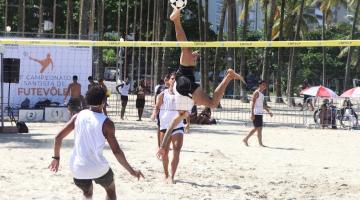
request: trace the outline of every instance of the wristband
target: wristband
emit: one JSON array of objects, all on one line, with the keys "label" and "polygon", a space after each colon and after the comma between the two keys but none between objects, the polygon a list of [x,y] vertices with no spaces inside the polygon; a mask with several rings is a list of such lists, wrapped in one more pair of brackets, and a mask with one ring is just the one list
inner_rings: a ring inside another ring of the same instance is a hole
[{"label": "wristband", "polygon": [[60,160],[60,157],[53,156],[52,158],[56,160]]}]

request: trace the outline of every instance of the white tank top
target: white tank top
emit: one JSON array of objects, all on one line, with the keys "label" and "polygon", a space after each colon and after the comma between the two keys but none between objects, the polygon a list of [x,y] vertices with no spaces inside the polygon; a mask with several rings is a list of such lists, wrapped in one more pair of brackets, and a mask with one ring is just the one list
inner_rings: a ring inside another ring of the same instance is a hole
[{"label": "white tank top", "polygon": [[103,155],[103,149],[105,145],[106,140],[103,134],[102,128],[104,122],[107,118],[104,114],[100,113],[93,112],[89,110],[82,110],[77,116],[75,121],[74,136],[74,146],[72,154],[70,161],[70,168],[73,174],[74,178],[79,179],[91,179],[98,178],[104,175],[109,169],[109,165],[107,161]]},{"label": "white tank top", "polygon": [[[163,104],[162,105],[160,108],[160,115],[159,113],[160,120],[160,130],[167,129],[172,121],[178,113],[178,112],[176,109],[175,96],[174,94],[170,94],[169,89],[165,89],[167,90],[164,90]],[[182,121],[173,129],[184,127],[183,121]]]},{"label": "white tank top", "polygon": [[128,96],[129,90],[130,88],[130,84],[123,83],[122,87],[120,87],[120,94],[123,96]]},{"label": "white tank top", "polygon": [[256,90],[258,94],[258,97],[255,102],[254,111],[254,115],[263,115],[263,109],[264,97],[263,93],[258,90]]}]

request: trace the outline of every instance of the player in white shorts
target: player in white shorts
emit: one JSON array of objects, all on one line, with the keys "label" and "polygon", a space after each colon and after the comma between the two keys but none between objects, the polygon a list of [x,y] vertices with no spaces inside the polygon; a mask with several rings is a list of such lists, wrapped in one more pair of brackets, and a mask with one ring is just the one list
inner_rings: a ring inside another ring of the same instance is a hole
[{"label": "player in white shorts", "polygon": [[[191,48],[187,47],[183,47],[181,52],[180,61],[180,65],[176,73],[176,82],[174,86],[174,90],[176,101],[176,109],[178,113],[173,119],[170,124],[167,130],[159,150],[157,156],[160,160],[165,154],[165,144],[167,144],[170,138],[172,131],[176,125],[189,116],[189,113],[194,104],[199,105],[203,105],[207,107],[214,108],[218,106],[227,86],[231,80],[242,80],[245,84],[244,78],[233,70],[228,68],[226,75],[222,81],[215,90],[211,99],[195,81],[194,73],[193,72],[197,62],[198,54],[197,52],[193,52]],[[187,41],[186,35],[183,29],[180,18],[180,10],[174,9],[172,14],[170,16],[170,20],[174,22],[177,41]]]},{"label": "player in white shorts", "polygon": [[[164,169],[165,179],[167,183],[174,183],[174,177],[178,166],[180,153],[183,144],[184,124],[182,120],[181,122],[176,125],[171,134],[170,139],[165,146],[165,153],[162,160]],[[170,86],[167,90],[166,88],[161,94],[158,95],[157,99],[156,108],[153,113],[152,118],[154,118],[159,112],[160,128],[160,140],[162,141],[167,130],[170,124],[173,119],[179,113],[175,108],[175,96],[173,88],[176,76],[175,74],[171,74],[169,82]],[[170,145],[170,141],[172,142],[173,150],[173,158],[171,164],[171,175],[169,178],[169,174],[168,167],[169,161],[168,154]],[[187,122],[187,129],[189,125]]]}]

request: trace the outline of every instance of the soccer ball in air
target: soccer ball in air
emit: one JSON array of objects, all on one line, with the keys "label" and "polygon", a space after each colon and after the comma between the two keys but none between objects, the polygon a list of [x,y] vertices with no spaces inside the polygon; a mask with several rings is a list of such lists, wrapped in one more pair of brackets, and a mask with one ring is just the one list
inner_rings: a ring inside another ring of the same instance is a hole
[{"label": "soccer ball in air", "polygon": [[187,3],[187,0],[170,0],[170,4],[173,8],[180,9],[180,10],[186,7]]}]

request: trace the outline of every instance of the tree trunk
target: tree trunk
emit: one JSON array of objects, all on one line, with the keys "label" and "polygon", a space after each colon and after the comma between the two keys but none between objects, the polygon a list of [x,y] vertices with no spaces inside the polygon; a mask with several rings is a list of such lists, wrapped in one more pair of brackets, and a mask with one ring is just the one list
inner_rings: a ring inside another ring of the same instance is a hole
[{"label": "tree trunk", "polygon": [[[204,75],[203,77],[204,81],[204,91],[206,91],[206,93],[209,93],[209,81],[208,77],[209,55],[209,50],[208,48],[204,48],[204,63],[203,67]],[[208,0],[205,0],[205,11],[204,36],[204,41],[208,41],[209,29],[209,25],[208,27],[209,21],[209,4]]]},{"label": "tree trunk", "polygon": [[[226,13],[227,7],[227,1],[229,0],[223,0],[223,2],[220,19],[219,29],[218,38],[217,36],[217,41],[223,41],[223,35],[225,20]],[[213,89],[214,91],[216,87],[219,80],[218,79],[218,74],[217,70],[218,66],[219,48],[216,48],[215,56],[214,60],[213,75]]]},{"label": "tree trunk", "polygon": [[43,31],[43,26],[44,28],[43,23],[43,0],[40,0],[39,5],[39,17],[38,28],[38,32],[40,36],[42,35]]},{"label": "tree trunk", "polygon": [[69,34],[72,34],[73,32],[73,28],[72,30],[73,25],[73,21],[72,17],[73,13],[73,1],[71,0],[67,0],[67,7],[66,24],[66,38],[69,38]]},{"label": "tree trunk", "polygon": [[53,38],[57,37],[56,36],[56,20],[57,2],[56,0],[52,1],[54,2],[53,5]]},{"label": "tree trunk", "polygon": [[118,1],[117,17],[117,32],[119,36],[120,38],[121,36],[120,30],[121,18],[121,0]]},{"label": "tree trunk", "polygon": [[[127,0],[126,9],[126,20],[125,31],[124,40],[128,40],[127,39],[129,24],[129,0]],[[124,60],[125,58],[124,67],[124,81],[128,76],[128,49],[129,48],[125,47],[125,56]],[[134,80],[129,80],[132,81]]]},{"label": "tree trunk", "polygon": [[[243,6],[245,17],[244,15],[242,34],[242,39],[243,41],[247,41],[247,30],[248,26],[249,8],[249,0],[245,0],[244,3],[244,8]],[[246,60],[245,53],[246,49],[245,48],[241,48],[239,49],[240,57],[240,74],[243,76],[245,76]],[[247,103],[249,102],[248,97],[247,99],[246,89],[245,85],[241,82],[240,83],[240,97],[242,102]]]},{"label": "tree trunk", "polygon": [[[325,73],[326,61],[326,48],[324,47],[322,47],[322,85],[325,86],[327,85],[325,83],[326,79]],[[326,27],[325,23],[326,19],[326,12],[323,12],[322,21],[322,38],[323,42],[325,39],[325,35]]]},{"label": "tree trunk", "polygon": [[[133,20],[134,18],[133,25],[132,35],[134,38],[134,42],[136,37],[137,22],[137,18],[138,6],[137,2],[139,1],[135,0],[134,1],[135,6],[134,9],[134,13]],[[132,54],[131,67],[130,76],[132,81],[134,81],[135,60],[136,48],[133,47],[132,50]],[[138,80],[139,80],[138,76],[137,79]],[[139,84],[139,82],[136,83]]]},{"label": "tree trunk", "polygon": [[[165,1],[158,0],[158,17],[156,21],[156,41],[160,41],[162,36],[162,23],[164,15],[164,3]],[[160,64],[161,52],[159,47],[155,49],[155,66],[157,69],[156,68],[154,79],[155,77],[155,82],[158,82],[161,78],[161,68]]]},{"label": "tree trunk", "polygon": [[[143,57],[142,56],[142,49],[140,46],[138,49],[138,64],[137,71],[138,83],[140,83],[141,77],[140,77],[142,73],[141,71],[141,67],[142,63],[141,61]],[[140,0],[140,12],[139,25],[140,23],[139,28],[139,35],[138,40],[141,41],[142,41],[142,31],[143,15],[143,0]]]},{"label": "tree trunk", "polygon": [[[169,66],[168,58],[169,56],[169,52],[167,48],[163,48],[162,65],[162,74],[164,75],[168,73],[169,73],[169,71],[167,67]],[[172,25],[170,20],[166,20],[165,35],[163,40],[165,41],[169,41],[170,40]],[[172,11],[169,1],[167,1],[167,13],[166,18],[168,19]]]},{"label": "tree trunk", "polygon": [[95,6],[96,8],[95,2],[96,4],[95,0],[92,0],[91,3],[90,19],[89,20],[89,35],[92,40],[94,40],[94,34],[95,18]]},{"label": "tree trunk", "polygon": [[91,9],[91,1],[87,0],[81,0],[80,12],[79,27],[79,39],[88,39],[89,29],[89,21]]},{"label": "tree trunk", "polygon": [[[202,1],[204,0],[198,0],[198,19],[199,35],[199,39],[200,41],[204,41],[203,28],[204,30],[203,21],[203,10]],[[204,81],[205,75],[204,71],[203,54],[203,48],[200,48],[199,52],[200,56],[199,58],[200,72],[200,84],[202,88],[206,88],[204,86],[205,79]]]},{"label": "tree trunk", "polygon": [[[281,80],[284,63],[284,59],[283,50],[285,48],[279,48],[278,51],[278,67],[276,71],[275,77],[275,81],[276,103],[282,103],[284,102],[282,96],[281,84]],[[284,27],[283,29],[285,13],[286,0],[282,0],[281,3],[281,10],[279,34],[279,41],[283,41],[284,39]]]},{"label": "tree trunk", "polygon": [[[235,41],[236,33],[236,21],[234,21],[234,18],[236,18],[236,5],[235,0],[228,0],[228,40],[231,41]],[[227,63],[228,67],[233,68],[234,68],[235,64],[235,52],[234,48],[228,48],[227,57]],[[236,81],[234,81],[233,90],[233,97],[236,98],[236,95],[238,91],[236,89]]]},{"label": "tree trunk", "polygon": [[[98,9],[97,17],[98,21],[97,25],[98,31],[98,40],[103,40],[104,30],[104,6],[105,0],[96,0]],[[103,56],[103,48],[100,47],[96,48],[96,49],[98,61],[97,72],[97,78],[102,78],[104,75]]]},{"label": "tree trunk", "polygon": [[[349,48],[349,52],[348,52],[346,65],[345,72],[344,88],[344,92],[345,91],[350,88],[349,85],[349,74],[351,61],[352,57],[353,47],[350,46]],[[350,39],[353,40],[354,38],[355,33],[356,29],[356,25],[359,12],[360,2],[360,0],[358,0],[357,3],[357,5],[355,11],[354,17],[351,34]]]},{"label": "tree trunk", "polygon": [[[147,3],[147,15],[146,32],[146,41],[149,41],[149,35],[150,19],[150,12],[151,6],[150,6],[151,1],[147,1],[148,5]],[[145,82],[147,82],[148,68],[148,56],[149,58],[148,51],[149,53],[147,46],[145,49],[145,74],[144,72],[145,76]],[[152,83],[150,87],[151,87],[151,91],[154,84]]]},{"label": "tree trunk", "polygon": [[[156,12],[158,7],[158,0],[154,0],[153,9],[153,13],[152,24],[153,22],[152,31],[152,41],[155,41],[156,39],[156,34],[157,26],[156,28],[157,23],[156,23],[158,16],[158,12]],[[154,75],[155,73],[153,72],[157,70],[156,68],[154,71],[155,65],[155,57],[156,59],[155,52],[156,48],[151,48],[151,62],[150,67],[152,83],[152,87],[154,87],[156,83],[156,77]]]},{"label": "tree trunk", "polygon": [[[297,48],[293,47],[291,52],[288,73],[287,91],[288,105],[291,106],[295,106],[295,102],[293,96],[293,91],[294,79],[295,65],[296,49]],[[298,39],[300,32],[300,22],[303,15],[305,0],[301,0],[301,4],[300,11],[297,18],[296,25],[296,29],[294,37],[294,41],[296,41]]]},{"label": "tree trunk", "polygon": [[[262,80],[267,81],[265,82],[269,83],[269,70],[271,67],[271,48],[265,48],[264,55],[264,59],[262,73]],[[276,1],[275,0],[271,0],[270,3],[270,15],[268,18],[268,22],[266,31],[266,40],[268,41],[272,41],[272,29],[274,22],[275,9],[276,5]],[[269,90],[266,90],[265,95],[266,96],[270,95],[269,94]]]},{"label": "tree trunk", "polygon": [[18,11],[19,15],[17,16],[19,17],[18,20],[18,31],[24,38],[25,26],[25,9],[26,5],[25,0],[19,0],[19,4]]}]

